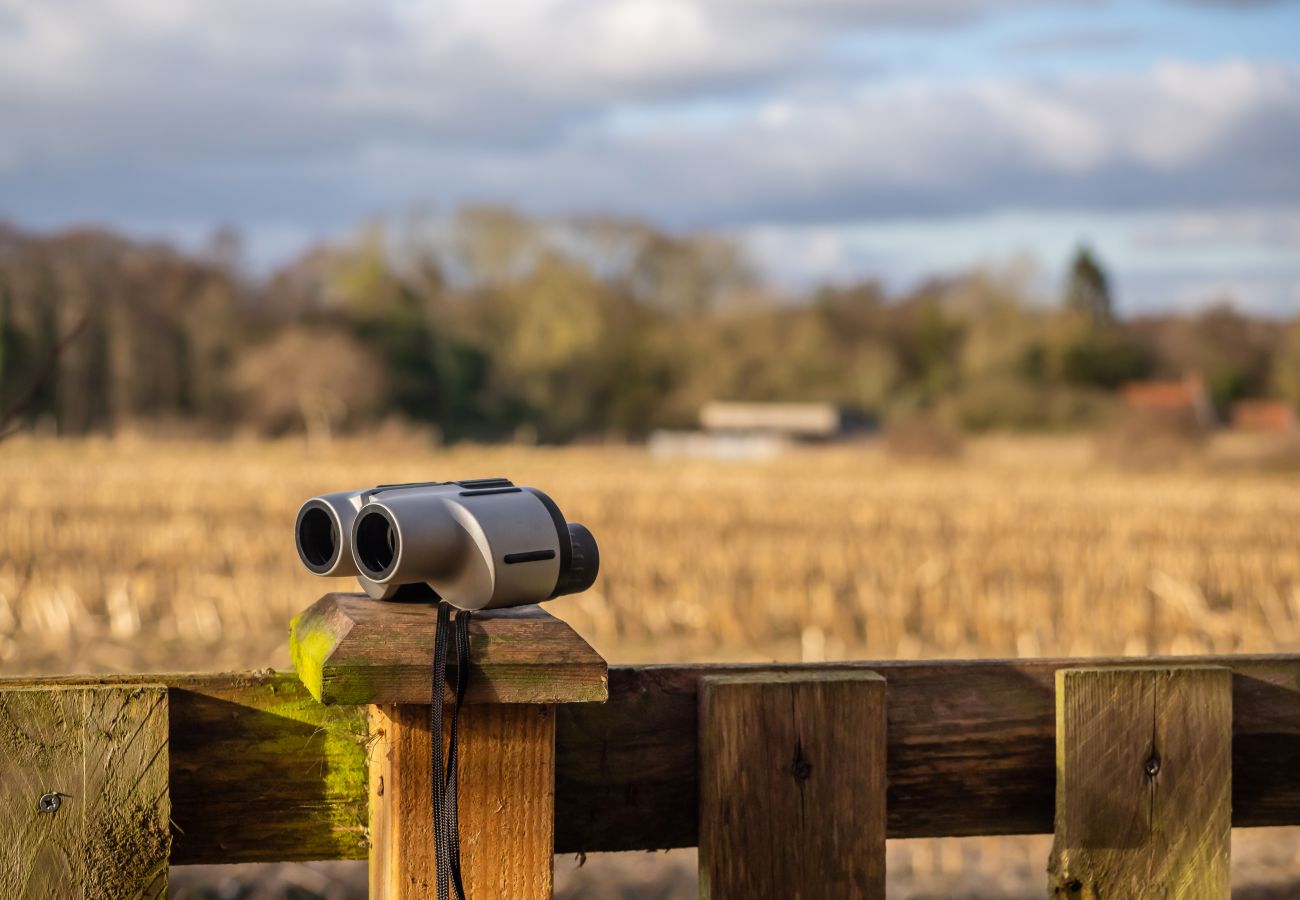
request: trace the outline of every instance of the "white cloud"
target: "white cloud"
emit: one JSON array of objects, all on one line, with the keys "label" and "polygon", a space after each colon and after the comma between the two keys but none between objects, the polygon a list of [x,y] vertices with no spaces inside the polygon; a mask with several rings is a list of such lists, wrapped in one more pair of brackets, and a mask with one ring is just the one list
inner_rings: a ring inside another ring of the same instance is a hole
[{"label": "white cloud", "polygon": [[669,224],[826,226],[830,231],[805,233],[800,251],[814,265],[846,270],[878,257],[836,244],[836,223],[983,214],[998,210],[1196,210],[1148,239],[1156,243],[1228,240],[1226,228],[1252,243],[1259,228],[1295,249],[1296,223],[1246,221],[1260,207],[1280,208],[1283,219],[1300,206],[1300,65],[1254,61],[1166,62],[1143,69],[1046,78],[1005,75],[945,81],[922,77],[863,80],[860,72],[816,69],[838,36],[861,26],[937,28],[968,21],[1020,0],[500,0],[345,2],[341,0],[0,0],[0,215],[41,222],[91,218],[156,223],[235,222],[256,230],[327,232],[373,212],[399,213],[423,202],[506,201],[542,211],[599,210],[647,216]]},{"label": "white cloud", "polygon": [[520,198],[545,208],[610,207],[685,222],[845,219],[975,211],[1008,207],[1147,208],[1300,203],[1300,77],[1300,67],[1232,61],[1212,64],[1165,64],[1148,71],[1034,82],[1004,78],[961,83],[892,82],[803,93],[791,88],[719,123],[664,115],[632,131],[571,133],[540,147],[476,154],[472,159],[415,151],[411,160],[426,159],[429,171],[449,166],[496,196]]},{"label": "white cloud", "polygon": [[577,119],[606,116],[614,106],[679,100],[721,90],[752,90],[770,78],[805,67],[848,28],[875,27],[940,27],[965,22],[1028,0],[865,0],[498,0],[344,2],[340,0],[46,0],[0,0],[0,112],[5,156],[43,163],[180,151],[200,156],[353,148],[370,138],[468,143],[555,138]]},{"label": "white cloud", "polygon": [[820,0],[807,5],[789,0],[502,0],[490,4],[477,0],[345,2],[341,0],[47,0],[0,0],[0,102],[7,155],[36,160],[138,152],[160,145],[202,154],[358,143],[371,133],[458,142],[554,133],[576,116],[602,113],[611,104],[684,97],[724,85],[738,85],[799,64],[844,26],[869,24],[944,24],[965,20],[1021,0],[952,0],[918,5],[895,0],[857,4]]}]

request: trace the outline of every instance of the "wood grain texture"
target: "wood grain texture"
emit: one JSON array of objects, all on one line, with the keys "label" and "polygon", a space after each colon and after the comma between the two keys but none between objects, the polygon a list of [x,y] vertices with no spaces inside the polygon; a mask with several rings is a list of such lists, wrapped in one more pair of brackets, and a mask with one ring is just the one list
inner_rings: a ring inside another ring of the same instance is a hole
[{"label": "wood grain texture", "polygon": [[[292,621],[290,647],[294,665],[311,694],[325,704],[431,703],[431,671],[437,613],[436,604],[374,601],[362,594],[327,594]],[[607,694],[607,664],[569,625],[534,606],[476,612],[470,623],[472,674],[465,703],[568,703],[605,701]]]},{"label": "wood grain texture", "polygon": [[885,897],[885,681],[873,672],[823,672],[803,674],[737,675],[703,678],[699,694],[700,895],[708,900],[742,900],[759,897],[788,897],[806,900]]},{"label": "wood grain texture", "polygon": [[[168,747],[167,689],[161,685],[118,687],[0,688],[0,863],[0,896],[17,900],[44,900],[48,898],[115,898],[149,900],[166,897],[169,846]],[[40,811],[41,796],[57,797],[57,810]]]},{"label": "wood grain texture", "polygon": [[366,858],[366,721],[364,708],[322,706],[310,696],[293,672],[248,673],[0,679],[0,689],[17,686],[48,687],[79,683],[119,686],[154,683],[168,686],[172,822],[172,864]]},{"label": "wood grain texture", "polygon": [[[253,673],[0,679],[0,687],[160,683],[169,687],[173,864],[367,858],[366,708],[317,704],[292,672]],[[880,661],[852,666],[876,671],[888,681],[888,826],[890,837],[1052,833],[1055,780],[1055,671],[1066,667],[1133,666],[1134,659],[1004,661]],[[611,667],[609,702],[556,707],[556,845],[562,853],[696,846],[698,839],[697,686],[704,675],[818,670],[818,666],[687,666]],[[1233,671],[1233,826],[1300,825],[1300,655],[1272,655],[1150,660],[1159,665],[1221,665]]]},{"label": "wood grain texture", "polygon": [[1135,900],[1227,900],[1230,894],[1232,688],[1230,671],[1221,667],[1064,670],[1057,673],[1057,768],[1055,841],[1049,871],[1049,895],[1086,900],[1119,897]]},{"label": "wood grain texture", "polygon": [[436,860],[433,818],[431,814],[431,751],[429,709],[426,705],[371,705],[369,712],[371,735],[369,778],[370,782],[369,816],[371,844],[369,856],[369,895],[372,900],[411,900],[435,896],[434,881]]},{"label": "wood grain texture", "polygon": [[505,705],[467,709],[462,722],[461,797],[462,847],[469,900],[489,900],[508,897],[523,900],[550,900],[553,882],[555,778],[555,708],[550,706]]},{"label": "wood grain texture", "polygon": [[[461,713],[459,803],[462,867],[468,900],[551,898],[552,893],[554,802],[554,709],[545,705],[484,705],[468,707]],[[370,896],[376,900],[424,900],[435,897],[435,850],[431,797],[429,707],[409,704],[371,706],[370,718],[373,737],[370,768]]]},{"label": "wood grain texture", "polygon": [[[1052,833],[1055,783],[1055,672],[1061,668],[1133,666],[1134,659],[1078,660],[884,661],[853,664],[858,668],[876,671],[888,680],[888,837]],[[605,705],[562,706],[557,709],[557,848],[559,852],[650,849],[697,845],[698,783],[690,775],[697,770],[697,689],[701,677],[718,674],[816,670],[815,666],[693,666],[611,667],[609,700]],[[1233,670],[1233,824],[1238,827],[1300,824],[1300,672],[1300,656],[1276,655],[1153,659],[1152,665],[1219,665]]]}]

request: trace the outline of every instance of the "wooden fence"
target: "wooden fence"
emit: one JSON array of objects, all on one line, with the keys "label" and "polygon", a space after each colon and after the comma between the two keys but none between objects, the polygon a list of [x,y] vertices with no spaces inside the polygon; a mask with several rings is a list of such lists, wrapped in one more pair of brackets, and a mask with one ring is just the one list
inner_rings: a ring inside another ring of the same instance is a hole
[{"label": "wooden fence", "polygon": [[[1056,833],[1050,889],[1058,896],[1226,897],[1230,828],[1300,824],[1300,655],[1097,660],[893,661],[815,665],[614,666],[599,675],[604,702],[569,702],[548,695],[525,663],[524,639],[510,644],[489,620],[475,625],[481,694],[463,717],[461,822],[471,897],[548,896],[551,854],[700,846],[701,894],[710,897],[883,897],[886,838]],[[0,679],[0,897],[163,896],[170,864],[371,858],[373,897],[428,897],[428,742],[427,709],[414,702],[322,705],[295,672]],[[427,652],[420,640],[381,650],[385,683],[419,688],[390,657]],[[534,695],[520,703],[505,682]],[[590,662],[567,658],[570,673]]]}]

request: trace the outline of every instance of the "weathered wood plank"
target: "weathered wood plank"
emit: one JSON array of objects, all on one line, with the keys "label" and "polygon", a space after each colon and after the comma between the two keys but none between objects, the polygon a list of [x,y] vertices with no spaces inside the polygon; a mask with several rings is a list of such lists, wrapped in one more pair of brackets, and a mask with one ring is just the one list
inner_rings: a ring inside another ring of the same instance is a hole
[{"label": "weathered wood plank", "polygon": [[252,673],[91,676],[0,680],[0,688],[86,683],[112,686],[156,683],[168,686],[171,814],[174,825],[171,859],[172,864],[366,858],[366,724],[364,707],[324,707],[313,699],[292,672],[267,672]]},{"label": "weathered wood plank", "polygon": [[[156,683],[169,686],[174,864],[366,858],[367,785],[365,708],[317,704],[293,673],[259,673],[0,679],[0,687],[89,683],[114,685]],[[1064,667],[1133,666],[1134,660],[871,662],[853,666],[878,672],[888,681],[888,825],[890,837],[1052,833],[1055,777],[1054,671]],[[697,666],[612,667],[609,702],[557,708],[556,845],[560,852],[665,848],[697,845],[697,684],[705,674],[817,670],[815,666]],[[1233,826],[1300,825],[1300,656],[1227,656],[1148,661],[1157,665],[1220,665],[1233,670]]]},{"label": "weathered wood plank", "polygon": [[[1081,660],[884,661],[853,664],[879,673],[888,681],[888,837],[1052,833],[1055,780],[1055,671],[1063,668],[1133,666],[1133,659]],[[760,665],[611,667],[609,700],[604,706],[560,706],[557,751],[557,850],[563,853],[696,846],[698,797],[696,700],[698,682],[704,675],[812,670],[816,667]],[[1300,664],[1300,656],[1274,655],[1143,660],[1153,665],[1221,665],[1233,671],[1233,825],[1238,826],[1300,825]]]},{"label": "weathered wood plank", "polygon": [[266,672],[247,675],[181,677],[171,692],[172,801],[176,832],[172,863],[366,858],[366,720],[364,707],[323,707],[308,694],[294,674]]},{"label": "weathered wood plank", "polygon": [[[554,709],[545,705],[483,705],[466,707],[460,715],[460,845],[467,900],[489,900],[506,897],[533,900],[552,897],[554,805]],[[370,769],[371,808],[370,896],[379,900],[424,900],[435,897],[435,848],[431,796],[429,707],[411,704],[371,706],[370,715],[373,738]]]},{"label": "weathered wood plank", "polygon": [[385,704],[369,706],[369,721],[372,735],[369,772],[370,790],[369,818],[371,843],[369,859],[369,895],[372,900],[412,900],[435,897],[436,854],[434,821],[431,812],[432,773],[429,706]]},{"label": "weathered wood plank", "polygon": [[490,900],[507,897],[522,900],[551,900],[553,887],[556,709],[545,705],[502,705],[467,708],[462,717],[461,802],[462,844],[468,900]]},{"label": "weathered wood plank", "polygon": [[1131,898],[1135,900],[1227,900],[1230,890],[1232,693],[1230,672],[1220,667],[1093,669],[1057,672],[1057,763],[1055,841],[1049,871],[1049,896],[1062,898]]},{"label": "weathered wood plank", "polygon": [[707,677],[701,681],[699,710],[700,846],[700,897],[716,900],[790,896],[811,900],[851,897],[883,900],[885,893],[885,741],[886,683],[878,674],[858,671],[824,671],[812,673],[766,674]]},{"label": "weathered wood plank", "polygon": [[[290,647],[294,665],[313,696],[325,704],[407,703],[428,705],[431,701],[431,672],[437,613],[436,603],[374,601],[362,594],[327,594],[292,621]],[[607,695],[607,667],[605,661],[566,623],[535,606],[475,612],[469,626],[472,672],[465,703],[568,703],[604,701]]]},{"label": "weathered wood plank", "polygon": [[167,688],[155,685],[115,687],[0,688],[0,870],[0,896],[22,900],[111,897],[150,900],[166,896],[169,846],[168,749]]}]

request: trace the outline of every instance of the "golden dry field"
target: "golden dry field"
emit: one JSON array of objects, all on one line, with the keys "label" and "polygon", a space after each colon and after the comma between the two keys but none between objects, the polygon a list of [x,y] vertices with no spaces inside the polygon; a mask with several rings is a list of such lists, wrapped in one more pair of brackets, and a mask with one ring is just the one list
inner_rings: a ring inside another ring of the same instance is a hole
[{"label": "golden dry field", "polygon": [[[286,625],[290,616],[332,585],[303,571],[293,548],[292,524],[298,503],[314,493],[386,482],[502,475],[547,489],[570,518],[589,524],[602,546],[602,574],[595,591],[551,604],[612,661],[1074,655],[1300,650],[1300,476],[1192,462],[1169,471],[1129,471],[1097,464],[1086,440],[1004,439],[974,443],[957,461],[899,460],[869,444],[801,451],[754,463],[659,459],[632,447],[434,449],[408,437],[371,442],[347,441],[306,449],[302,442],[163,443],[132,439],[61,442],[20,438],[0,444],[0,674],[288,667]],[[899,842],[890,859],[912,890],[969,865],[969,852],[1016,897],[1023,871],[1037,894],[1046,844],[1030,841]],[[1296,843],[1279,834],[1238,841],[1238,870],[1250,865],[1255,881],[1291,862]]]},{"label": "golden dry field", "polygon": [[285,666],[287,619],[333,584],[304,571],[293,550],[292,521],[300,500],[318,492],[385,482],[503,474],[550,491],[569,517],[589,524],[602,546],[602,574],[595,591],[551,604],[613,661],[1074,655],[1300,650],[1300,476],[1186,469],[1166,473],[1121,471],[1092,465],[1085,442],[1007,441],[977,444],[958,462],[899,461],[870,446],[802,451],[761,463],[654,459],[638,448],[459,448],[435,452],[415,442],[340,443],[306,454],[301,443],[10,442],[0,445],[0,671],[16,673]]}]

